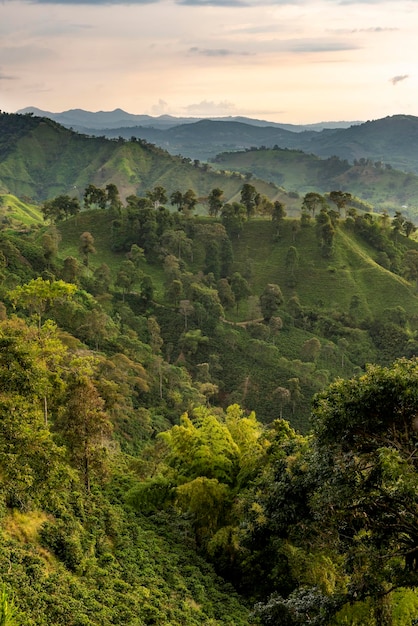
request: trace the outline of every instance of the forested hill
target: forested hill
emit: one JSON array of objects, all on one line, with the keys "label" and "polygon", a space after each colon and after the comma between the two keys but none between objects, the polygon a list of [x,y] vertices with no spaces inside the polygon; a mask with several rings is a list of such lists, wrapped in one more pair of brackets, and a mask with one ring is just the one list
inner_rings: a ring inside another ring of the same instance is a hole
[{"label": "forested hill", "polygon": [[352,162],[333,156],[329,158],[321,158],[313,154],[294,150],[276,148],[272,149],[265,148],[221,153],[213,161],[213,166],[243,173],[252,172],[255,177],[271,181],[291,192],[297,192],[302,196],[307,193],[313,191],[323,194],[332,189],[342,189],[355,195],[378,211],[386,211],[393,216],[397,210],[408,214],[411,219],[418,219],[418,175],[397,170],[382,162],[363,158]]},{"label": "forested hill", "polygon": [[9,196],[2,196],[0,340],[0,608],[8,626],[239,626],[304,625],[343,626],[352,623],[388,626],[379,616],[393,613],[395,626],[407,626],[418,616],[416,536],[417,514],[416,474],[418,367],[416,359],[393,360],[418,354],[416,285],[418,246],[401,215],[392,222],[387,217],[360,213],[347,206],[347,218],[325,204],[315,217],[307,214],[307,199],[300,219],[287,219],[283,206],[275,205],[274,218],[244,217],[243,204],[225,205],[219,216],[201,217],[155,205],[155,194],[151,193],[107,208],[86,210],[66,219],[46,204],[49,225],[42,224],[40,211]]},{"label": "forested hill", "polygon": [[[141,141],[110,140],[103,137],[90,137],[73,132],[46,118],[33,117],[29,115],[15,115],[2,113],[0,117],[0,191],[39,201],[54,197],[60,194],[69,194],[81,200],[85,187],[90,183],[101,186],[111,183],[116,184],[123,199],[131,194],[143,194],[146,190],[158,185],[162,186],[170,193],[176,190],[193,189],[197,196],[206,197],[212,188],[221,186],[227,199],[236,197],[243,182],[243,176],[222,174],[214,171],[205,165],[187,158],[172,156],[163,150]],[[258,190],[272,198],[277,197],[279,189],[274,185],[257,180]]]}]

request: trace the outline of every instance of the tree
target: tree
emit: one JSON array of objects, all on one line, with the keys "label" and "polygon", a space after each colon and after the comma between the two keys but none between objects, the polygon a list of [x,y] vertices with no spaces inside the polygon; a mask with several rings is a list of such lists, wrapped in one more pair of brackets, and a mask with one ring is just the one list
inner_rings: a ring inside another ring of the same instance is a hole
[{"label": "tree", "polygon": [[255,187],[249,183],[244,183],[244,184],[241,190],[241,194],[240,199],[241,203],[245,208],[247,219],[250,219],[251,216],[254,215],[260,196],[257,191]]},{"label": "tree", "polygon": [[166,284],[165,297],[177,307],[183,294],[183,286],[181,280],[177,279],[174,279]]},{"label": "tree", "polygon": [[121,289],[123,294],[123,301],[126,294],[130,292],[135,283],[139,281],[141,275],[134,263],[130,260],[126,259],[121,265],[117,274],[116,282]]},{"label": "tree", "polygon": [[89,260],[90,254],[95,254],[96,250],[94,246],[94,238],[90,232],[86,231],[81,234],[80,239],[80,244],[79,249],[83,257],[83,262],[88,269],[89,265]]},{"label": "tree", "polygon": [[185,256],[191,259],[193,250],[193,243],[192,239],[188,238],[185,231],[181,229],[175,230],[170,230],[165,231],[161,238],[161,243],[168,251],[176,256],[180,259]]},{"label": "tree", "polygon": [[231,289],[234,295],[236,306],[237,313],[238,313],[239,305],[242,300],[248,298],[251,294],[251,290],[247,281],[239,272],[235,272],[231,279]]},{"label": "tree", "polygon": [[400,211],[396,211],[395,214],[394,218],[392,220],[392,229],[394,233],[395,237],[395,241],[396,241],[399,234],[402,233],[404,226],[406,220]]},{"label": "tree", "polygon": [[105,209],[107,202],[107,193],[103,189],[99,188],[92,184],[89,184],[86,188],[83,195],[84,205],[86,209],[88,209],[95,206],[101,209]]},{"label": "tree", "polygon": [[233,202],[232,204],[226,203],[222,208],[221,215],[221,219],[222,223],[230,237],[239,237],[243,227],[245,219],[245,208],[242,203]]},{"label": "tree", "polygon": [[283,304],[284,300],[281,290],[279,286],[275,284],[268,284],[263,291],[259,298],[260,302],[260,306],[261,310],[264,320],[268,322],[277,312],[280,306]]},{"label": "tree", "polygon": [[283,221],[286,216],[285,205],[279,201],[274,201],[273,207],[271,215],[272,221],[276,228],[276,236],[279,236],[279,230],[281,225]]},{"label": "tree", "polygon": [[176,206],[178,211],[181,211],[183,208],[183,194],[178,190],[177,190],[170,195],[170,201],[172,206]]},{"label": "tree", "polygon": [[167,194],[165,188],[161,186],[156,186],[150,191],[146,191],[146,196],[153,204],[154,208],[158,208],[161,205],[165,204],[167,201]]},{"label": "tree", "polygon": [[121,210],[122,206],[121,199],[120,201],[119,191],[116,185],[112,183],[106,185],[106,197],[109,208],[117,214],[119,214]]},{"label": "tree", "polygon": [[184,317],[184,325],[186,331],[188,327],[188,318],[194,311],[195,310],[193,305],[188,298],[183,300],[180,300],[179,305],[179,311]]},{"label": "tree", "polygon": [[58,247],[60,238],[58,231],[55,229],[49,232],[45,233],[42,237],[41,243],[44,253],[44,257],[47,263],[47,267],[50,268],[51,262],[56,256],[58,252]]},{"label": "tree", "polygon": [[302,211],[306,211],[312,214],[312,217],[315,217],[315,214],[318,208],[326,208],[326,202],[323,196],[318,193],[314,192],[308,192],[304,197],[302,205]]},{"label": "tree", "polygon": [[145,259],[144,250],[137,245],[136,244],[132,244],[130,251],[128,252],[126,256],[127,256],[128,260],[132,261],[138,270],[142,262],[145,262]]},{"label": "tree", "polygon": [[225,278],[230,275],[230,271],[232,264],[234,260],[234,256],[231,241],[227,235],[221,239],[220,244],[220,264],[221,262],[220,274],[221,278]]},{"label": "tree", "polygon": [[61,274],[62,278],[65,282],[72,283],[76,283],[78,277],[80,273],[80,267],[78,262],[75,257],[69,256],[64,259],[62,272]]},{"label": "tree", "polygon": [[235,304],[235,297],[230,284],[226,278],[223,278],[217,281],[217,289],[219,296],[220,301],[222,305],[225,309],[232,309]]},{"label": "tree", "polygon": [[92,381],[83,375],[73,377],[68,386],[67,391],[66,410],[57,425],[68,447],[74,466],[81,471],[86,489],[89,493],[90,489],[92,472],[103,476],[104,466],[103,462],[106,452],[105,443],[112,430],[110,422],[104,408],[104,403]]},{"label": "tree", "polygon": [[218,242],[214,240],[209,240],[205,247],[205,261],[204,270],[205,274],[213,274],[216,280],[220,279],[220,250]]},{"label": "tree", "polygon": [[415,231],[416,233],[417,228],[414,224],[414,223],[408,220],[406,221],[405,222],[403,227],[404,229],[405,235],[408,239]]},{"label": "tree", "polygon": [[280,412],[280,419],[282,419],[283,413],[283,409],[285,405],[289,404],[291,400],[291,396],[290,392],[287,388],[279,386],[274,391],[274,393],[277,397],[279,402]]},{"label": "tree", "polygon": [[59,398],[59,364],[65,350],[56,336],[48,337],[50,327],[43,329],[40,337],[33,327],[29,327],[21,320],[16,318],[0,323],[0,470],[2,477],[2,486],[6,504],[23,510],[30,508],[31,502],[38,502],[41,497],[51,502],[56,498],[61,487],[68,484],[66,472],[62,470],[63,449],[57,446],[49,431],[43,408],[45,396],[54,390]]},{"label": "tree", "polygon": [[415,586],[418,572],[418,494],[416,487],[418,464],[418,360],[400,359],[392,367],[368,366],[365,374],[350,380],[337,380],[326,390],[316,395],[313,404],[313,422],[316,452],[319,460],[317,491],[314,500],[316,513],[324,531],[338,543],[338,548],[344,556],[344,567],[351,580],[344,600],[351,601],[372,597],[378,605],[375,613],[376,625],[390,624],[379,609],[390,591],[398,587]]},{"label": "tree", "polygon": [[53,222],[61,221],[77,214],[80,212],[80,205],[77,198],[72,198],[67,195],[61,195],[51,200],[44,202],[41,208],[44,218],[44,220],[49,220]]},{"label": "tree", "polygon": [[196,205],[198,201],[196,194],[193,189],[189,189],[184,193],[183,197],[183,201],[182,210],[187,210],[185,211],[191,212],[194,208]]},{"label": "tree", "polygon": [[99,267],[95,268],[93,273],[94,285],[94,295],[102,295],[108,293],[112,280],[111,271],[109,267],[106,263],[102,263]]},{"label": "tree", "polygon": [[61,280],[53,281],[45,280],[39,277],[24,285],[20,286],[9,292],[9,297],[12,302],[36,314],[38,323],[38,330],[41,331],[42,317],[49,306],[53,305],[56,301],[65,299],[70,297],[76,292],[77,288],[75,285],[67,283]]},{"label": "tree", "polygon": [[321,349],[321,344],[317,337],[313,337],[305,341],[302,346],[302,354],[303,358],[307,361],[311,361],[316,362],[319,356]]},{"label": "tree", "polygon": [[352,199],[352,195],[348,192],[344,192],[340,190],[336,191],[331,191],[329,195],[330,200],[336,205],[339,213],[341,215],[341,211],[347,204]]},{"label": "tree", "polygon": [[208,196],[209,216],[217,217],[221,210],[223,203],[223,191],[219,188],[215,188],[211,190]]}]

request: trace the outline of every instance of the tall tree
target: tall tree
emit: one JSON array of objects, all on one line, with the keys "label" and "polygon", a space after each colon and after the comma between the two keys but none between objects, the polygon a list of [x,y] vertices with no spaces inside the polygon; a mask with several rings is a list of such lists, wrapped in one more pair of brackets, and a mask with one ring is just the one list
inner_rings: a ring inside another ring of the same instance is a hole
[{"label": "tall tree", "polygon": [[103,475],[106,452],[105,444],[111,432],[111,424],[104,409],[104,401],[100,396],[93,382],[85,376],[74,376],[67,389],[66,409],[57,425],[68,447],[72,461],[77,469],[82,473],[86,490],[90,491],[92,473]]},{"label": "tall tree", "polygon": [[316,211],[321,208],[326,208],[326,203],[325,199],[321,194],[314,192],[308,192],[304,197],[302,205],[302,212],[306,211],[312,215],[312,217],[315,217]]},{"label": "tall tree", "polygon": [[255,187],[249,183],[245,183],[242,187],[240,196],[241,204],[245,207],[247,219],[254,215],[260,196]]},{"label": "tall tree", "polygon": [[265,288],[260,296],[260,306],[263,317],[265,321],[269,321],[271,317],[275,316],[280,306],[283,304],[284,300],[281,290],[279,286],[275,284],[268,284]]},{"label": "tall tree", "polygon": [[94,246],[94,238],[90,232],[86,231],[80,235],[80,242],[79,249],[82,255],[84,264],[88,269],[89,265],[89,259],[91,254],[95,254],[96,250]]},{"label": "tall tree", "polygon": [[251,290],[249,285],[246,279],[239,273],[235,272],[232,276],[231,281],[231,289],[234,295],[236,306],[237,313],[238,311],[240,302],[247,298],[251,295]]},{"label": "tall tree", "polygon": [[271,215],[272,221],[275,226],[276,230],[276,236],[280,236],[280,227],[283,221],[286,216],[286,212],[285,207],[283,203],[279,201],[275,201],[272,210]]},{"label": "tall tree", "polygon": [[167,194],[165,188],[159,185],[155,187],[151,190],[146,192],[146,197],[152,202],[153,206],[157,209],[160,205],[164,205],[167,201]]},{"label": "tall tree", "polygon": [[219,188],[215,188],[211,190],[208,196],[209,216],[217,217],[221,210],[223,203],[223,190]]},{"label": "tall tree", "polygon": [[341,214],[341,210],[345,208],[352,198],[352,195],[348,192],[344,192],[340,190],[335,190],[330,192],[329,197],[330,199],[337,207],[339,214]]}]

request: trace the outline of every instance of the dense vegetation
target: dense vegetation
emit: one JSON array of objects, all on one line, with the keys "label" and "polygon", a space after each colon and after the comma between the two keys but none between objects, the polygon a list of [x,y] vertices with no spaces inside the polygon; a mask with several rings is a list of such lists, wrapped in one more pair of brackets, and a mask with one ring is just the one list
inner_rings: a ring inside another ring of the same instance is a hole
[{"label": "dense vegetation", "polygon": [[8,626],[189,625],[226,626],[284,624],[407,626],[418,617],[417,587],[417,412],[418,408],[417,315],[418,248],[414,225],[399,212],[393,217],[360,210],[350,193],[329,189],[325,196],[309,191],[299,202],[299,216],[287,218],[285,205],[243,180],[233,201],[218,186],[207,190],[207,215],[195,215],[199,197],[188,184],[169,192],[160,184],[122,199],[115,183],[85,185],[81,198],[60,194],[36,206],[2,195],[0,245],[0,516],[2,555],[0,559],[0,615]]}]

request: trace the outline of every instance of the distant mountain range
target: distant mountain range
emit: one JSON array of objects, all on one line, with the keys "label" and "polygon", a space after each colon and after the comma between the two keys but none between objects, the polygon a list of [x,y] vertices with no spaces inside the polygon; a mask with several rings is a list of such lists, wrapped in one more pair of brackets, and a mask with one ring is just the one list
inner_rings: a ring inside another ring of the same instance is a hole
[{"label": "distant mountain range", "polygon": [[[150,128],[163,130],[186,124],[193,124],[208,118],[192,117],[177,117],[169,115],[153,116],[139,114],[131,114],[119,108],[112,111],[104,111],[92,112],[81,109],[73,109],[58,113],[47,111],[34,107],[27,107],[16,112],[20,114],[32,113],[37,116],[49,118],[67,127],[71,127],[79,132],[140,127]],[[307,130],[319,131],[328,128],[346,128],[352,125],[362,123],[345,121],[331,122],[322,122],[313,124],[299,125],[272,122],[240,116],[230,116],[226,117],[211,117],[211,121],[237,122],[259,127],[276,127],[285,129],[295,132],[301,132]]]},{"label": "distant mountain range", "polygon": [[59,113],[52,113],[29,107],[19,113],[32,113],[38,116],[47,117],[67,127],[87,135],[130,139],[134,136],[163,148],[173,155],[181,155],[195,160],[210,161],[220,153],[234,151],[242,151],[260,147],[298,150],[324,158],[335,156],[351,162],[362,159],[388,164],[397,169],[418,174],[418,117],[407,115],[397,115],[367,122],[332,122],[303,126],[275,123],[243,117],[235,117],[212,119],[178,118],[167,116],[153,117],[146,115],[132,115],[120,109],[109,112],[90,112],[76,109]]}]

